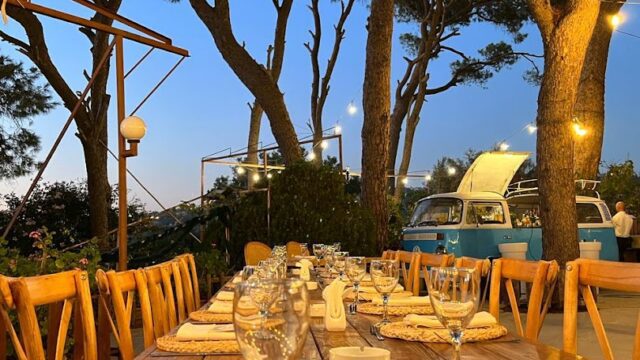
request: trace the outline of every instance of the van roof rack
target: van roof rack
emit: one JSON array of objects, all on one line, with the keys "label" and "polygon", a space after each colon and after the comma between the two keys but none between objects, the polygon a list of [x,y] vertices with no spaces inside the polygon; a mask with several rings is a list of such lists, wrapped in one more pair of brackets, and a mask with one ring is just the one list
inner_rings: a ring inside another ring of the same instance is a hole
[{"label": "van roof rack", "polygon": [[[530,179],[528,180],[524,180],[513,183],[508,186],[505,198],[511,198],[520,196],[524,196],[539,195],[538,179]],[[600,199],[600,194],[596,189],[600,182],[596,180],[579,179],[574,181],[578,185],[579,189],[583,191],[593,191],[598,199]]]}]

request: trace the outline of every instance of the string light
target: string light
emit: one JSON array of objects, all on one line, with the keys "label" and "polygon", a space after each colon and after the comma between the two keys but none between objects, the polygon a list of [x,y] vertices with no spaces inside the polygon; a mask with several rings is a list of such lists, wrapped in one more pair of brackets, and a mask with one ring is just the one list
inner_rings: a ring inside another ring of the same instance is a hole
[{"label": "string light", "polygon": [[450,177],[451,176],[455,175],[457,171],[455,167],[449,166],[447,169],[447,173]]},{"label": "string light", "polygon": [[622,18],[619,14],[615,14],[610,17],[610,23],[613,29],[617,29],[622,22]]},{"label": "string light", "polygon": [[403,178],[402,178],[401,182],[405,185],[407,185],[409,182],[409,178],[405,177]]},{"label": "string light", "polygon": [[329,145],[328,141],[324,140],[320,143],[320,147],[323,149],[327,149]]},{"label": "string light", "polygon": [[239,175],[241,175],[245,174],[246,170],[242,167],[240,166],[236,168],[236,173]]},{"label": "string light", "polygon": [[347,112],[350,116],[354,116],[357,114],[358,110],[358,109],[354,102],[352,101],[348,104],[347,108]]},{"label": "string light", "polygon": [[270,173],[267,173],[266,177],[268,178],[266,179],[270,179],[274,176]]},{"label": "string light", "polygon": [[573,129],[577,136],[582,137],[586,135],[587,133],[587,131],[583,126],[576,122],[574,122],[573,127]]},{"label": "string light", "polygon": [[533,124],[528,124],[526,127],[529,134],[532,134],[536,132],[538,127]]},{"label": "string light", "polygon": [[338,124],[337,123],[334,127],[334,134],[337,135],[341,134],[342,132],[342,127]]},{"label": "string light", "polygon": [[254,173],[252,177],[252,178],[254,182],[258,182],[260,179],[260,175],[258,173]]},{"label": "string light", "polygon": [[508,150],[510,146],[509,144],[505,142],[501,142],[499,145],[499,150],[502,151],[506,151]]},{"label": "string light", "polygon": [[430,174],[426,174],[424,178],[425,181],[428,182],[432,180],[432,175]]},{"label": "string light", "polygon": [[310,152],[307,156],[307,160],[311,161],[315,160],[316,156],[314,152]]}]

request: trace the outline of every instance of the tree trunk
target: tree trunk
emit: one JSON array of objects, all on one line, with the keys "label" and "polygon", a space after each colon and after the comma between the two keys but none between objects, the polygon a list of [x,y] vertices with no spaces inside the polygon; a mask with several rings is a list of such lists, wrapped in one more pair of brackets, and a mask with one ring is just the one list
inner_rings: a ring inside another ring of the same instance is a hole
[{"label": "tree trunk", "polygon": [[616,3],[606,3],[602,2],[596,26],[592,35],[582,71],[575,108],[575,115],[583,126],[587,129],[587,133],[576,142],[574,160],[576,178],[583,179],[596,179],[600,163],[603,140],[605,116],[605,81],[609,48],[613,29],[610,23],[611,16],[617,13],[623,4],[622,2]]},{"label": "tree trunk", "polygon": [[[247,163],[252,164],[258,164],[258,160],[259,156],[258,152],[260,132],[261,128],[261,122],[263,113],[263,109],[257,101],[254,102],[251,108],[250,121],[250,126],[248,138],[248,142],[247,149],[248,153],[247,158]],[[257,171],[257,168],[251,168],[249,171],[249,180],[248,182],[250,190],[253,186],[251,175]]]},{"label": "tree trunk", "polygon": [[394,15],[394,0],[371,0],[371,11],[368,24],[368,36],[366,48],[366,58],[363,97],[363,106],[364,118],[362,132],[362,204],[372,212],[375,224],[375,236],[379,250],[384,248],[388,239],[388,214],[386,192],[386,173],[389,154],[390,90],[390,77],[392,38]]},{"label": "tree trunk", "polygon": [[577,233],[573,156],[574,140],[572,129],[573,107],[575,103],[583,62],[598,13],[599,2],[595,0],[570,0],[562,7],[555,8],[546,0],[529,0],[529,5],[542,35],[545,57],[544,75],[539,93],[537,121],[538,130],[537,141],[537,159],[542,227],[543,259],[556,260],[562,265],[579,256]]},{"label": "tree trunk", "polygon": [[[240,80],[251,92],[262,107],[270,122],[272,132],[280,148],[286,163],[291,163],[302,159],[302,152],[282,94],[277,83],[273,78],[269,70],[255,61],[242,45],[238,43],[233,33],[231,24],[228,0],[216,0],[214,6],[209,5],[206,0],[190,0],[191,6],[212,35],[214,41],[223,58]],[[283,1],[281,6],[290,10],[292,0]]]},{"label": "tree trunk", "polygon": [[92,235],[98,238],[100,249],[108,249],[110,245],[108,240],[107,234],[109,230],[108,217],[111,200],[111,188],[108,181],[107,160],[107,153],[105,147],[100,143],[100,139],[106,143],[106,135],[100,138],[96,138],[91,135],[82,140],[86,172],[87,172],[87,187],[89,198],[89,205],[91,229]]}]

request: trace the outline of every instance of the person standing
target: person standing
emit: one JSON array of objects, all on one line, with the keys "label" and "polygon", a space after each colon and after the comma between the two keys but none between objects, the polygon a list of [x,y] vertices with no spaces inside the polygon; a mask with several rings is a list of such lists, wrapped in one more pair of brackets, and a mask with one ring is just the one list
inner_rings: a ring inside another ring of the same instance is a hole
[{"label": "person standing", "polygon": [[620,201],[615,204],[616,214],[612,218],[612,222],[615,228],[615,233],[617,241],[619,253],[619,261],[624,261],[624,254],[625,250],[631,247],[632,243],[632,239],[630,235],[634,220],[633,216],[630,215],[625,212],[625,202]]}]

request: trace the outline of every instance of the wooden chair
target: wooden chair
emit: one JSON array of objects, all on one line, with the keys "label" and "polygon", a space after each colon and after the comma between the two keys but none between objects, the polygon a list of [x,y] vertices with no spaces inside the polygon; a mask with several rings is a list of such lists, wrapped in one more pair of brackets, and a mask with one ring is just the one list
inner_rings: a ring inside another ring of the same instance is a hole
[{"label": "wooden chair", "polygon": [[[97,360],[97,345],[93,310],[87,272],[79,270],[73,270],[55,274],[21,278],[1,278],[0,285],[2,292],[2,312],[3,324],[9,332],[13,344],[19,360],[38,360],[51,359],[60,360],[64,359],[64,352],[70,321],[74,319],[74,358],[82,358],[86,360]],[[47,344],[46,352],[41,340],[40,327],[36,313],[36,306],[48,305],[49,309]],[[10,309],[15,309],[20,327],[20,338],[11,324],[8,313]]]},{"label": "wooden chair", "polygon": [[286,244],[287,256],[288,259],[292,259],[296,256],[298,256],[302,255],[301,244],[301,243],[294,241],[290,241]]},{"label": "wooden chair", "polygon": [[12,342],[16,353],[17,360],[26,360],[27,358],[23,346],[17,333],[12,324],[9,312],[15,310],[15,308],[9,285],[9,282],[15,279],[0,275],[0,359],[6,359],[7,347],[7,334]]},{"label": "wooden chair", "polygon": [[[514,318],[516,329],[519,335],[536,342],[548,309],[555,286],[558,270],[558,264],[554,261],[534,261],[502,258],[494,260],[491,272],[490,299],[489,311],[499,321],[501,285],[504,281],[506,291]],[[531,283],[531,291],[529,295],[526,325],[526,330],[523,329],[513,284],[514,280]]]},{"label": "wooden chair", "polygon": [[489,259],[480,259],[469,257],[463,256],[455,259],[454,266],[457,268],[471,268],[475,269],[477,273],[480,273],[481,277],[487,277],[489,274],[491,266],[491,263]]},{"label": "wooden chair", "polygon": [[[595,331],[600,347],[605,359],[610,360],[614,359],[612,349],[607,337],[592,291],[592,287],[602,288],[627,292],[640,292],[640,264],[581,259],[566,263],[564,305],[563,346],[564,351],[573,354],[577,354],[577,311],[579,293],[582,296]],[[640,359],[640,315],[636,327],[632,359],[636,360]]]},{"label": "wooden chair", "polygon": [[186,309],[188,314],[200,308],[200,292],[197,271],[195,261],[193,254],[188,253],[176,257],[179,267],[183,288]]},{"label": "wooden chair", "polygon": [[[120,350],[121,360],[132,360],[135,355],[131,331],[133,310],[136,309],[135,300],[136,292],[140,306],[143,328],[144,348],[152,346],[155,340],[150,301],[146,277],[143,270],[130,270],[121,272],[97,270],[96,281],[100,293],[99,304],[108,316],[110,326]],[[115,318],[115,322],[108,305],[111,304]]]},{"label": "wooden chair", "polygon": [[391,260],[396,259],[396,255],[397,251],[393,250],[384,250],[381,257],[382,260]]},{"label": "wooden chair", "polygon": [[[428,288],[428,274],[429,268],[434,267],[449,267],[453,265],[455,258],[454,254],[441,254],[423,253],[419,253],[420,257],[418,267],[418,277],[422,276],[424,279],[425,287]],[[418,284],[419,287],[419,281]]]},{"label": "wooden chair", "polygon": [[178,261],[173,260],[146,268],[144,270],[146,276],[151,306],[154,331],[155,337],[158,338],[166,334],[180,322],[186,319],[186,311],[183,293],[183,287],[179,268]]},{"label": "wooden chair", "polygon": [[416,252],[400,251],[395,252],[395,258],[399,263],[400,270],[403,281],[403,285],[406,291],[411,291],[415,296],[419,295],[420,284],[419,277],[420,268],[419,264],[420,260],[420,253]]},{"label": "wooden chair", "polygon": [[245,245],[244,250],[245,264],[255,266],[262,260],[267,259],[271,254],[271,248],[267,245],[263,243],[255,241],[251,241]]}]

